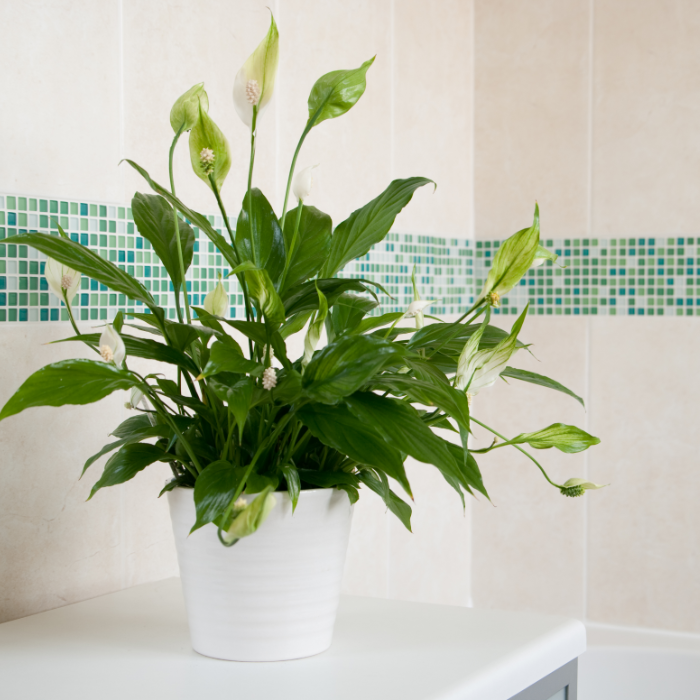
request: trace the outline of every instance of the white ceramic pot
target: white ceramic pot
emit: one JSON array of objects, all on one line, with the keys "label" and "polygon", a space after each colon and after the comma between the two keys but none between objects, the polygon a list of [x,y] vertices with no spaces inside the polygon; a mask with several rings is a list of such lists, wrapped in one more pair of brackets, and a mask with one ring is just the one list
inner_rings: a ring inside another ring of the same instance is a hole
[{"label": "white ceramic pot", "polygon": [[294,515],[287,492],[275,492],[277,504],[257,532],[227,549],[218,541],[216,525],[210,524],[187,536],[195,520],[193,489],[176,488],[168,496],[193,649],[201,654],[220,659],[244,661],[271,661],[295,659],[319,654],[330,646],[336,614],[353,510],[346,493],[335,489],[302,490]]}]

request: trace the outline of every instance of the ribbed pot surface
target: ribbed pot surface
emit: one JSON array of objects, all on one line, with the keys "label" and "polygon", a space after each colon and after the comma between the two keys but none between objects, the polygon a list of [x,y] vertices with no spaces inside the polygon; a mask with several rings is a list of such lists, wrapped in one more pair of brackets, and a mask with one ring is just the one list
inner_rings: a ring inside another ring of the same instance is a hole
[{"label": "ribbed pot surface", "polygon": [[168,496],[193,649],[201,654],[220,659],[244,661],[270,661],[294,659],[318,654],[330,647],[336,614],[353,510],[346,493],[333,489],[302,490],[294,515],[287,492],[275,492],[277,504],[257,532],[227,549],[218,541],[216,525],[210,524],[187,536],[195,520],[193,489],[176,488]]}]

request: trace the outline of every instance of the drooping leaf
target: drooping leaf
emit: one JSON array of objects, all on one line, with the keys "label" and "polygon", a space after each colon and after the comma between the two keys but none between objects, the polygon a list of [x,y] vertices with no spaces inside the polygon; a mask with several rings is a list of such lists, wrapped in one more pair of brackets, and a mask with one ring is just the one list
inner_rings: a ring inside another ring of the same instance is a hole
[{"label": "drooping leaf", "polygon": [[68,404],[81,405],[96,402],[117,390],[127,390],[141,383],[129,371],[119,369],[112,365],[104,362],[85,359],[72,359],[50,364],[31,375],[5,405],[0,413],[0,420],[16,414],[28,408],[40,406],[60,406]]},{"label": "drooping leaf", "polygon": [[197,517],[195,523],[191,529],[191,533],[222,516],[233,498],[240,480],[236,469],[230,462],[220,460],[207,465],[197,479],[194,491],[194,498]]},{"label": "drooping leaf", "polygon": [[466,490],[473,489],[477,490],[490,500],[488,493],[484,485],[481,473],[477,463],[472,453],[464,448],[454,444],[445,441],[446,445],[451,452],[459,468],[462,475],[460,483]]},{"label": "drooping leaf", "polygon": [[373,245],[383,240],[393,224],[396,217],[411,199],[416,189],[429,183],[434,184],[431,180],[420,176],[399,180],[394,180],[383,193],[363,207],[353,212],[350,217],[338,225],[333,234],[329,256],[321,272],[321,277],[328,278],[332,277],[350,261],[367,253]]},{"label": "drooping leaf", "polygon": [[399,482],[406,492],[411,495],[411,489],[406,475],[401,452],[387,443],[373,427],[355,417],[345,405],[330,406],[319,404],[307,404],[298,409],[298,415],[314,436],[324,444],[335,449],[361,464],[377,467]]},{"label": "drooping leaf", "polygon": [[358,477],[353,474],[341,471],[323,471],[299,468],[298,473],[301,481],[316,486],[323,488],[328,488],[337,486],[341,484],[346,484],[356,486],[359,482]]},{"label": "drooping leaf", "polygon": [[366,72],[374,61],[374,56],[356,69],[332,71],[319,78],[314,85],[308,99],[309,122],[315,126],[325,120],[338,117],[347,112],[360,98],[366,89]]},{"label": "drooping leaf", "polygon": [[434,465],[444,474],[461,481],[461,472],[445,442],[431,431],[424,423],[415,409],[405,402],[367,392],[358,392],[345,398],[345,402],[353,414],[382,435],[386,442],[421,462]]},{"label": "drooping leaf", "polygon": [[505,371],[502,371],[500,376],[510,378],[516,379],[534,384],[558,391],[568,395],[577,400],[581,405],[585,407],[583,399],[567,388],[558,382],[542,375],[527,371],[510,367],[506,367]]},{"label": "drooping leaf", "polygon": [[210,352],[209,360],[199,377],[206,377],[225,372],[230,372],[242,374],[250,374],[253,376],[260,376],[264,370],[263,366],[253,360],[249,360],[230,346],[217,340],[212,346]]},{"label": "drooping leaf", "polygon": [[63,264],[94,279],[115,291],[123,294],[136,301],[140,301],[150,307],[156,307],[154,299],[141,283],[136,280],[129,274],[87,247],[70,239],[41,233],[26,233],[16,236],[13,240],[13,244],[30,246]]},{"label": "drooping leaf", "polygon": [[292,512],[295,511],[299,498],[301,487],[299,474],[297,468],[291,465],[283,465],[281,468],[287,485],[287,489],[292,505]]},{"label": "drooping leaf", "polygon": [[313,400],[328,404],[334,404],[344,397],[359,389],[363,384],[389,364],[400,359],[406,353],[401,346],[380,339],[367,336],[345,336],[315,353],[307,367],[302,379],[304,391]]},{"label": "drooping leaf", "polygon": [[166,460],[174,460],[175,456],[167,453],[157,446],[143,443],[134,443],[125,445],[107,461],[102,475],[92,488],[88,501],[92,498],[99,489],[106,487],[120,484],[129,480],[146,467],[155,462]]},{"label": "drooping leaf", "polygon": [[390,325],[403,316],[403,312],[391,312],[378,316],[364,318],[351,332],[354,334],[363,334],[386,325]]},{"label": "drooping leaf", "polygon": [[284,235],[286,251],[291,251],[290,263],[285,276],[284,284],[280,290],[282,292],[304,282],[318,273],[327,258],[330,249],[332,225],[331,217],[312,206],[303,205],[297,233],[297,238],[292,251],[291,247],[298,216],[298,208],[293,209],[287,213],[285,218]]},{"label": "drooping leaf", "polygon": [[[175,289],[179,289],[182,284],[177,238],[175,234],[174,211],[171,205],[159,196],[136,193],[132,201],[132,210],[134,219],[140,234],[150,242],[156,254],[161,261],[172,281]],[[192,261],[195,237],[194,233],[189,225],[178,217],[178,228],[184,268],[186,272]]]},{"label": "drooping leaf", "polygon": [[362,482],[383,499],[388,508],[402,523],[411,532],[411,526],[410,520],[412,511],[411,507],[401,499],[390,489],[386,476],[380,473],[380,480],[370,470],[364,469],[359,471],[359,477]]},{"label": "drooping leaf", "polygon": [[214,379],[210,380],[210,385],[216,394],[221,400],[226,402],[238,425],[239,439],[242,440],[243,431],[245,424],[251,405],[254,386],[254,381],[252,377],[248,376],[243,376],[234,383],[230,385],[218,382]]}]

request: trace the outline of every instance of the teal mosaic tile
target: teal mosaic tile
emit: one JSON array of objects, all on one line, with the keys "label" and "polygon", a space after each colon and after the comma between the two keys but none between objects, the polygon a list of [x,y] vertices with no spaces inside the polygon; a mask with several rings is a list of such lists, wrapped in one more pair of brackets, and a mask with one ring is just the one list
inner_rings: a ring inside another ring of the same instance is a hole
[{"label": "teal mosaic tile", "polygon": [[[519,285],[503,298],[496,314],[511,315],[520,313],[529,301],[532,315],[700,316],[700,237],[657,237],[645,238],[585,239],[542,239],[542,243],[560,256],[558,263],[531,269]],[[173,292],[164,268],[148,243],[136,230],[130,208],[119,204],[54,199],[34,195],[0,194],[0,322],[48,322],[68,319],[65,307],[49,290],[43,274],[45,256],[26,246],[12,244],[12,237],[27,230],[57,234],[56,219],[74,241],[82,243],[138,278],[172,319],[176,318]],[[414,266],[422,298],[437,300],[428,313],[444,316],[460,313],[470,305],[483,284],[500,241],[469,240],[392,232],[366,255],[349,263],[340,276],[370,280],[381,284],[393,298],[381,295],[381,312],[404,310],[413,299],[411,276]],[[216,285],[219,273],[225,278],[230,270],[213,244],[195,228],[196,243],[193,262],[186,280],[191,305],[200,306],[206,293]],[[84,276],[74,306],[78,319],[99,321],[112,320],[118,311],[143,310],[141,305]],[[230,317],[245,317],[242,293],[235,278],[225,281],[230,300]],[[212,225],[225,235],[221,216],[208,216]]]}]

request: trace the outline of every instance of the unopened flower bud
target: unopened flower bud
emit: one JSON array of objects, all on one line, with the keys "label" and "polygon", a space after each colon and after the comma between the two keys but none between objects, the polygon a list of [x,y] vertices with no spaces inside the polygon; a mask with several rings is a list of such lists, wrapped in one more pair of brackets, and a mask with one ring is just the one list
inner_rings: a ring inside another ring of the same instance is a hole
[{"label": "unopened flower bud", "polygon": [[486,295],[486,300],[488,304],[498,309],[500,305],[500,296],[498,292],[493,291]]},{"label": "unopened flower bud", "polygon": [[293,181],[292,188],[294,194],[297,199],[304,202],[310,195],[314,184],[313,175],[313,170],[319,165],[314,165],[306,168],[296,174]]},{"label": "unopened flower bud", "polygon": [[267,367],[264,371],[262,379],[262,384],[264,389],[269,391],[274,388],[277,384],[276,370],[272,367]]}]

